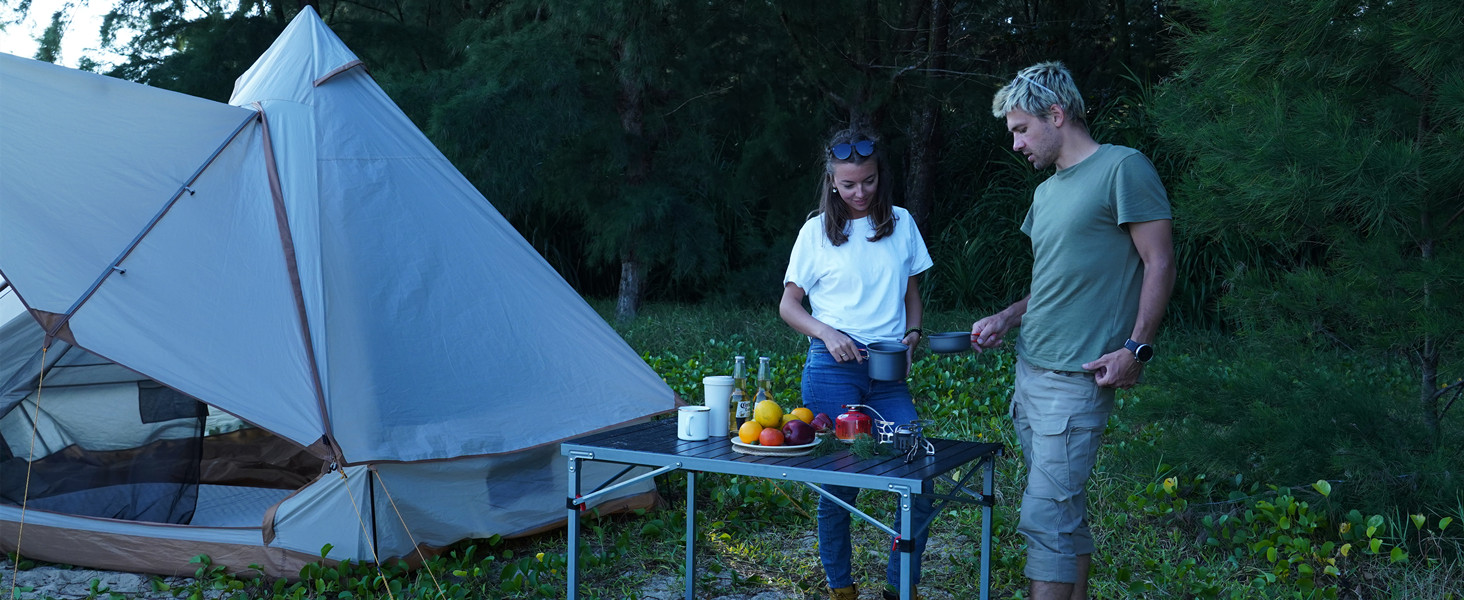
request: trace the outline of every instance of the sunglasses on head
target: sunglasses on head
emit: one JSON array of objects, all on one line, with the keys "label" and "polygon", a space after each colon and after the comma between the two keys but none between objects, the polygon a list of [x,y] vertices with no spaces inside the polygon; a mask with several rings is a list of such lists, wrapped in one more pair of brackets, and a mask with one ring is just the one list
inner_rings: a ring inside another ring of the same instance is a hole
[{"label": "sunglasses on head", "polygon": [[862,140],[857,142],[836,144],[828,150],[836,159],[843,160],[848,160],[856,151],[860,157],[867,157],[873,154],[874,150],[874,142],[869,140]]}]

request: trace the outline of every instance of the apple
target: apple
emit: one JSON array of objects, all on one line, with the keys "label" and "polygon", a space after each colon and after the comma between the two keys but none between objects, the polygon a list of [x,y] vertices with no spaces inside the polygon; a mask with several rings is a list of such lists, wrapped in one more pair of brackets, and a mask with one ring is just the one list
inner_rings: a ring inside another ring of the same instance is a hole
[{"label": "apple", "polygon": [[808,444],[814,442],[815,432],[813,426],[800,420],[793,420],[783,425],[782,430],[786,444],[795,446]]}]

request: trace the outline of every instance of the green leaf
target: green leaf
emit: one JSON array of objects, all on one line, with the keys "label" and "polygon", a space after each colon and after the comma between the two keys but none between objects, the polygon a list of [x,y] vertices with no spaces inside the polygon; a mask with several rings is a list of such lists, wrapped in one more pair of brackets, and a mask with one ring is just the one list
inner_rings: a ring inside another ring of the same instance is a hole
[{"label": "green leaf", "polygon": [[1331,484],[1325,480],[1319,480],[1311,485],[1319,493],[1325,497],[1329,497],[1331,492]]},{"label": "green leaf", "polygon": [[1422,530],[1426,524],[1426,517],[1422,514],[1414,514],[1410,515],[1410,519],[1417,529]]},{"label": "green leaf", "polygon": [[1453,521],[1452,517],[1445,517],[1440,519],[1438,527],[1441,532],[1447,528]]},{"label": "green leaf", "polygon": [[1395,546],[1390,553],[1390,562],[1394,563],[1403,562],[1408,559],[1408,554],[1400,547]]}]

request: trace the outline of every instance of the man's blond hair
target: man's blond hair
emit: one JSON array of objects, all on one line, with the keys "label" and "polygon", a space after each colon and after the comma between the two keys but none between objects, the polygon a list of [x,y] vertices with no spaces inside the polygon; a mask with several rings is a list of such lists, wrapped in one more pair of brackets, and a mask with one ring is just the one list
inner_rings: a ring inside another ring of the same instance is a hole
[{"label": "man's blond hair", "polygon": [[1045,117],[1051,114],[1051,106],[1058,105],[1068,117],[1086,126],[1085,105],[1070,72],[1062,63],[1054,61],[1041,63],[1021,70],[1012,81],[998,90],[993,98],[992,111],[994,117],[1003,118],[1014,109],[1019,109],[1038,117]]}]

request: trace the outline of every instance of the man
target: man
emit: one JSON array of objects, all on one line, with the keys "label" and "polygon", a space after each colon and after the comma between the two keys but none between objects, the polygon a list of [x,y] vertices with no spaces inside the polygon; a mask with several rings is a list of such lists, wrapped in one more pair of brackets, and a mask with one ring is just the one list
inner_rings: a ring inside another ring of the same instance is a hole
[{"label": "man", "polygon": [[1082,98],[1068,70],[1058,62],[1030,66],[994,95],[993,116],[1005,118],[1014,146],[1039,171],[1053,165],[1057,171],[1039,186],[1021,229],[1032,239],[1034,262],[1029,296],[972,325],[972,344],[979,350],[995,348],[1011,328],[1022,326],[1016,345],[1018,358],[1011,414],[1028,471],[1018,530],[1029,540],[1026,573],[1034,600],[1087,598],[1087,577],[1094,548],[1086,517],[1085,491],[1117,389],[1133,387],[1154,351],[1152,344],[1175,280],[1169,203],[1156,171],[1147,158],[1132,148],[1096,143],[1086,126]]}]

